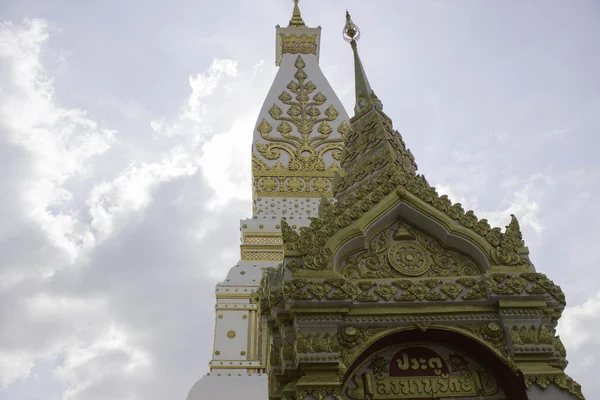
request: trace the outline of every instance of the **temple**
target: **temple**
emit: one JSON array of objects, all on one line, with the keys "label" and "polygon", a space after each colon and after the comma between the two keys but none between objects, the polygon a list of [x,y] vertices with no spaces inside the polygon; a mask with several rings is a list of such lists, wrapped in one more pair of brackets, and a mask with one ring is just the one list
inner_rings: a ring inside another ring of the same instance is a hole
[{"label": "temple", "polygon": [[343,33],[354,55],[355,105],[351,120],[319,67],[321,29],[306,26],[296,0],[288,27],[276,27],[276,65],[280,67],[255,124],[252,150],[253,216],[241,222],[240,260],[216,288],[214,345],[210,371],[191,388],[187,400],[230,399],[312,400],[441,399],[583,399],[581,387],[563,372],[567,364],[565,348],[554,330],[566,303],[562,290],[532,265],[515,215],[505,230],[493,227],[435,190],[417,170],[416,160],[384,111],[383,104],[371,87],[357,49],[360,31],[347,12]]}]

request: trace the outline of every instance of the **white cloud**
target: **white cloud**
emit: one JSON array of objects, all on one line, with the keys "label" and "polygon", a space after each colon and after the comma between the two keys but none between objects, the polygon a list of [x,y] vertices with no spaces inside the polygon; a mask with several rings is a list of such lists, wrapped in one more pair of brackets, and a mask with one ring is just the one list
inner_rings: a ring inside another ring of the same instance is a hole
[{"label": "white cloud", "polygon": [[126,218],[130,214],[148,205],[151,200],[151,191],[157,186],[174,178],[184,176],[191,176],[197,171],[198,163],[194,156],[180,146],[176,146],[158,162],[138,165],[133,164],[128,166],[116,177],[112,181],[100,183],[93,188],[86,203],[92,218],[91,226],[94,232],[99,238],[103,238],[113,232],[115,218],[122,217]]},{"label": "white cloud", "polygon": [[79,242],[84,241],[86,237],[69,205],[73,195],[64,185],[69,178],[86,173],[91,158],[108,150],[113,139],[113,131],[102,128],[83,111],[74,109],[65,109],[55,105],[52,81],[46,74],[40,60],[42,46],[47,40],[46,23],[41,20],[30,20],[21,25],[6,23],[0,24],[0,56],[7,67],[0,83],[0,117],[5,136],[8,141],[22,147],[33,161],[27,183],[22,189],[22,197],[30,214],[42,227],[55,244],[75,256]]},{"label": "white cloud", "polygon": [[[232,90],[232,82],[222,82],[223,78],[240,78],[234,60],[215,60],[206,72],[190,76],[191,93],[185,106],[167,127],[157,118],[151,123],[156,132],[167,133],[155,141],[143,141],[139,144],[143,160],[131,157],[113,131],[102,127],[87,111],[58,106],[52,79],[46,74],[41,58],[48,36],[46,22],[35,20],[19,24],[3,23],[0,30],[0,56],[7,69],[0,83],[0,153],[17,155],[14,173],[1,175],[2,188],[13,193],[4,209],[13,211],[0,227],[0,250],[4,256],[0,271],[0,310],[4,326],[0,336],[0,387],[8,388],[35,378],[29,374],[42,362],[54,364],[52,378],[65,384],[63,399],[148,398],[149,394],[160,396],[151,386],[156,378],[165,381],[166,368],[178,370],[168,359],[176,353],[181,361],[194,356],[172,339],[171,329],[182,329],[188,347],[198,335],[189,327],[201,322],[187,318],[188,309],[197,309],[198,305],[187,305],[178,312],[182,292],[190,299],[198,297],[198,284],[191,286],[190,275],[200,280],[231,264],[236,232],[235,214],[222,215],[223,208],[207,213],[207,198],[218,199],[219,204],[243,212],[236,198],[248,199],[247,161],[250,148],[244,134],[252,133],[252,123],[246,118],[230,122],[227,132],[215,135],[211,133],[212,110],[221,111],[220,98],[211,98],[221,90],[225,95]],[[182,394],[196,373],[184,366],[172,379]],[[156,296],[169,280],[176,288],[176,296]],[[218,160],[218,168],[212,168],[210,157],[228,148],[228,156]],[[5,232],[24,248],[11,246]],[[259,64],[250,71],[257,78]],[[203,290],[201,297],[210,296],[211,290]],[[207,178],[198,172],[205,165]],[[168,325],[160,322],[178,316]],[[102,179],[94,173],[102,167]],[[210,248],[221,249],[210,256]],[[145,290],[132,297],[142,286]],[[211,189],[219,189],[218,197]]]},{"label": "white cloud", "polygon": [[566,358],[570,361],[567,371],[572,377],[580,383],[588,383],[583,388],[583,392],[589,397],[600,390],[595,372],[597,368],[598,362],[597,357],[600,352],[600,337],[596,334],[600,329],[600,291],[584,303],[573,307],[567,307],[564,311],[559,323],[558,332],[568,352]]},{"label": "white cloud", "polygon": [[222,206],[233,198],[250,201],[252,192],[251,183],[251,157],[252,134],[256,118],[252,116],[235,120],[230,131],[213,136],[202,148],[202,155],[200,161],[203,171],[208,183],[213,188],[216,197],[211,200],[211,206]]},{"label": "white cloud", "polygon": [[214,59],[210,67],[206,72],[197,74],[189,77],[189,82],[192,92],[186,104],[182,109],[180,114],[171,124],[165,124],[165,118],[159,118],[151,121],[151,127],[156,133],[170,137],[176,135],[185,135],[193,137],[198,140],[206,133],[211,132],[211,128],[207,120],[208,106],[204,100],[213,94],[223,77],[238,77],[239,73],[237,67],[237,62],[233,60],[223,59]]},{"label": "white cloud", "polygon": [[571,351],[581,351],[584,346],[596,346],[600,345],[600,338],[596,333],[600,328],[600,292],[593,297],[589,299],[584,303],[576,306],[567,308],[564,312],[560,321],[559,330],[564,342]]}]

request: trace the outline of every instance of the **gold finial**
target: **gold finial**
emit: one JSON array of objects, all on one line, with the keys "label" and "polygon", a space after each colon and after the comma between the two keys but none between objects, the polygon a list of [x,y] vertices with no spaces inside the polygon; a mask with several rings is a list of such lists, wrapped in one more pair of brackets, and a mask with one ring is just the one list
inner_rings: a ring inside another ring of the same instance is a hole
[{"label": "gold finial", "polygon": [[302,18],[300,10],[298,5],[299,1],[300,0],[292,0],[294,1],[294,5],[292,18],[288,26],[300,27],[304,27],[306,26]]},{"label": "gold finial", "polygon": [[360,38],[361,34],[359,29],[353,22],[348,11],[346,11],[346,23],[343,29],[343,38],[350,43],[354,54],[355,84],[355,92],[356,98],[355,111],[355,115],[361,115],[369,109],[374,108],[381,111],[383,108],[381,101],[377,97],[371,88],[358,53],[358,50],[356,41]]},{"label": "gold finial", "polygon": [[355,25],[351,19],[349,12],[346,9],[346,23],[343,29],[343,38],[352,44],[355,44],[360,37],[360,32],[359,28]]}]

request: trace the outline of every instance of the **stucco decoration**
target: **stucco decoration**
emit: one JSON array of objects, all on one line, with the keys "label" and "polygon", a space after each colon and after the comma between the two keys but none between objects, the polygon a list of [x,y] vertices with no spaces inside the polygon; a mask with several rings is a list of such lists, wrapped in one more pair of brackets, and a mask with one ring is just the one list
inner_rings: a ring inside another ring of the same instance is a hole
[{"label": "stucco decoration", "polygon": [[406,223],[398,221],[377,234],[368,241],[366,248],[357,250],[345,256],[340,263],[339,271],[345,278],[371,278],[424,277],[471,276],[481,275],[483,271],[472,258],[457,251],[444,247],[438,240]]}]

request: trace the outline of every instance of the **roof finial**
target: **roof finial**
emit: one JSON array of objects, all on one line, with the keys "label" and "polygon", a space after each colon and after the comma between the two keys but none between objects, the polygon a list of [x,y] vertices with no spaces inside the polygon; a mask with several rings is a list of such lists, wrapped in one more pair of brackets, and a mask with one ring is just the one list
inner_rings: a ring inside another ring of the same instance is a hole
[{"label": "roof finial", "polygon": [[356,41],[360,38],[360,32],[359,28],[355,25],[351,19],[349,12],[346,9],[346,23],[343,30],[343,36],[345,40],[351,43],[351,45],[355,45]]},{"label": "roof finial", "polygon": [[374,107],[381,111],[383,107],[381,102],[377,97],[371,88],[358,53],[356,41],[360,38],[361,34],[359,29],[353,22],[348,11],[346,11],[346,23],[343,30],[343,38],[350,43],[354,54],[355,78],[355,90],[356,94],[355,115],[361,114],[367,110]]},{"label": "roof finial", "polygon": [[300,0],[293,0],[294,2],[293,14],[288,26],[301,27],[306,27],[306,26],[302,18],[300,10],[298,5],[299,1]]}]

